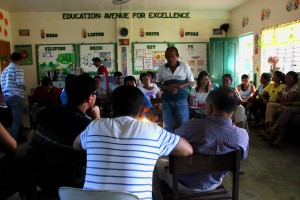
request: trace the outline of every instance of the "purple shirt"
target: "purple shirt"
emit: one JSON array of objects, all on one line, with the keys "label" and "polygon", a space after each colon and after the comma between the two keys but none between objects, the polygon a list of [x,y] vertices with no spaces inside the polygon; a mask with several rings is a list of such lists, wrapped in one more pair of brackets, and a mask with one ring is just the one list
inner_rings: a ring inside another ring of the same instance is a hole
[{"label": "purple shirt", "polygon": [[[232,122],[232,120],[228,118],[219,117],[215,116],[209,116],[204,119],[194,119],[190,120],[181,126],[179,129],[175,130],[175,134],[180,136],[188,140],[193,147],[195,152],[210,155],[226,154],[235,150],[238,149],[242,150],[242,159],[245,159],[247,157],[249,145],[249,138],[248,133],[244,129],[236,127]],[[215,184],[219,183],[221,178],[226,175],[227,171],[220,171],[222,172],[202,173],[193,174],[185,175],[180,175],[179,178],[180,182],[185,185],[192,188],[206,189]]]}]

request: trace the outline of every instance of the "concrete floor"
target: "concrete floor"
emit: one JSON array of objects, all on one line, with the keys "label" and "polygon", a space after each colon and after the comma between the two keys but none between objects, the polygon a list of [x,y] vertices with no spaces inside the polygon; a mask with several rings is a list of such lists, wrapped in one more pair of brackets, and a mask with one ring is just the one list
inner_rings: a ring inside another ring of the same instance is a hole
[{"label": "concrete floor", "polygon": [[[246,160],[242,162],[241,166],[245,174],[240,176],[239,193],[239,200],[300,200],[300,144],[286,144],[280,149],[272,149],[269,142],[265,141],[261,138],[256,136],[260,131],[257,129],[250,129],[250,145],[249,154]],[[231,185],[231,174],[229,173],[224,179],[223,183],[230,191]],[[29,127],[28,117],[25,116],[24,123],[25,127]],[[15,200],[19,199],[18,195],[16,194],[9,198],[9,200]]]},{"label": "concrete floor", "polygon": [[[249,153],[247,159],[241,163],[241,168],[245,171],[245,175],[240,176],[239,193],[239,199],[244,200],[300,200],[300,144],[286,144],[280,149],[272,149],[270,146],[270,142],[265,141],[261,138],[256,136],[260,130],[250,129],[250,144]],[[224,181],[225,186],[229,188],[231,185],[231,177],[227,176]]]}]

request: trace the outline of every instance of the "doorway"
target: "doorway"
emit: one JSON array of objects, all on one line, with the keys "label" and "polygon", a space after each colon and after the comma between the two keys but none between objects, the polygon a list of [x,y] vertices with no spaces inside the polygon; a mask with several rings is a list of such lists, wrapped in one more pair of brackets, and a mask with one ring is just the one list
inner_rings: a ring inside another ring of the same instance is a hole
[{"label": "doorway", "polygon": [[8,66],[9,64],[11,52],[10,47],[10,42],[0,40],[0,59],[1,73],[4,69],[4,68]]},{"label": "doorway", "polygon": [[239,59],[238,63],[239,67],[238,66],[236,72],[239,79],[237,80],[239,80],[237,84],[240,84],[241,82],[241,77],[243,74],[247,74],[249,76],[250,84],[253,84],[254,80],[253,65],[253,58],[252,60],[253,54],[253,34],[248,34],[239,37]]}]

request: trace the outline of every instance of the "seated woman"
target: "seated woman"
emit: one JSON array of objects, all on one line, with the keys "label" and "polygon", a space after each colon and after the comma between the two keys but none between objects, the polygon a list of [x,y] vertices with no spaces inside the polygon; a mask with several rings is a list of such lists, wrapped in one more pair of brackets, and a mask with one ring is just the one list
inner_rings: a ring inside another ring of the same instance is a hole
[{"label": "seated woman", "polygon": [[295,71],[290,71],[286,74],[285,79],[285,83],[287,84],[283,86],[282,90],[278,93],[277,94],[276,98],[276,102],[270,102],[267,104],[266,111],[265,123],[270,127],[273,125],[273,121],[275,116],[275,111],[279,109],[283,111],[284,107],[285,104],[296,100],[299,95],[299,88],[297,84],[298,79],[298,75]]},{"label": "seated woman", "polygon": [[246,104],[247,106],[248,98],[252,96],[255,91],[255,86],[253,84],[249,84],[249,76],[247,74],[243,74],[241,77],[242,84],[240,85],[238,85],[237,89],[240,94],[240,95],[242,99],[242,104],[245,108]]},{"label": "seated woman", "polygon": [[198,76],[197,81],[197,86],[191,90],[189,98],[189,105],[192,106],[196,106],[192,104],[195,102],[193,102],[196,97],[198,106],[199,107],[204,107],[206,98],[211,90],[210,88],[209,90],[209,77],[210,77],[209,73],[205,71],[201,71]]},{"label": "seated woman", "polygon": [[[266,107],[267,103],[272,102],[276,102],[276,97],[277,95],[282,89],[285,84],[285,75],[283,72],[279,71],[275,71],[272,77],[272,82],[266,86],[261,97],[262,100],[260,106],[260,110],[264,110],[265,113],[266,111]],[[263,115],[261,120],[257,125],[257,126],[264,125],[265,123],[265,115],[264,117]]]},{"label": "seated woman", "polygon": [[[137,87],[137,85],[136,80],[134,76],[126,76],[124,79],[124,85],[130,85],[136,87]],[[144,113],[148,112],[149,110],[149,109],[153,108],[153,107],[148,97],[143,93],[144,95]]]},{"label": "seated woman", "polygon": [[252,96],[248,98],[248,102],[245,108],[246,112],[248,111],[246,110],[250,110],[251,114],[252,112],[255,118],[255,122],[258,123],[260,119],[259,119],[258,115],[258,111],[260,111],[260,115],[264,118],[265,114],[265,109],[261,110],[258,108],[260,108],[260,104],[262,100],[261,96],[263,93],[265,87],[270,83],[271,75],[268,73],[263,73],[260,77],[260,83],[261,83],[256,89]]},{"label": "seated woman", "polygon": [[218,88],[220,86],[216,83],[212,83],[211,78],[210,76],[209,79],[209,89],[213,90]]},{"label": "seated woman", "polygon": [[53,86],[52,80],[48,77],[44,77],[42,80],[42,85],[38,87],[35,89],[31,99],[32,102],[30,103],[37,103],[37,104],[39,107],[43,107],[51,105],[60,105],[61,103],[60,99],[60,95],[63,89]]},{"label": "seated woman", "polygon": [[274,124],[270,127],[269,132],[273,135],[278,135],[276,139],[272,144],[272,147],[277,148],[281,148],[281,144],[282,140],[287,134],[288,127],[289,123],[294,115],[300,114],[300,101],[293,101],[295,102],[290,102],[285,104],[286,107],[280,115],[279,117]]},{"label": "seated woman", "polygon": [[[238,99],[238,104],[234,113],[232,117],[233,123],[238,127],[243,128],[248,132],[249,132],[248,128],[247,117],[245,113],[245,108],[241,105],[242,99],[240,95],[236,89],[234,88],[231,89],[234,91]],[[229,74],[224,74],[222,78],[222,82],[223,86],[228,87],[230,87],[232,82],[232,76]]]},{"label": "seated woman", "polygon": [[149,74],[145,73],[141,73],[139,78],[142,84],[143,85],[138,87],[149,99],[154,98],[161,98],[161,95],[160,90],[157,86],[153,86],[150,81],[151,78]]}]

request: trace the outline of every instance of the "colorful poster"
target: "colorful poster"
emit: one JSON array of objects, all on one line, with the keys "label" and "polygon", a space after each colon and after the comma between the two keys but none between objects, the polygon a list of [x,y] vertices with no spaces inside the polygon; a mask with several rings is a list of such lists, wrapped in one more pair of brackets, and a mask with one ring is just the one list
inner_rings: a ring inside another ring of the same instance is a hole
[{"label": "colorful poster", "polygon": [[166,43],[153,43],[133,43],[133,50],[134,54],[133,59],[133,74],[138,74],[142,73],[146,71],[157,71],[159,67],[167,62],[165,58],[165,51],[169,45],[173,45],[177,48],[179,52],[179,56],[178,60],[189,64],[193,73],[196,78],[201,70],[208,70],[208,43],[200,43],[195,42],[187,43],[176,43],[172,42]]},{"label": "colorful poster", "polygon": [[167,43],[133,43],[133,53],[134,51],[133,60],[133,74],[139,74],[148,71],[157,71],[160,65],[166,63],[165,56],[165,51],[168,46]]},{"label": "colorful poster", "polygon": [[111,75],[113,73],[117,70],[117,66],[116,59],[117,61],[116,48],[116,44],[114,43],[99,43],[97,44],[80,44],[78,45],[79,55],[80,62],[79,63],[80,68],[82,68],[84,72],[85,72],[93,76],[97,74],[97,70],[93,63],[92,59],[96,57],[99,57],[102,63],[106,66],[108,71]]},{"label": "colorful poster", "polygon": [[14,51],[17,52],[21,53],[21,54],[23,57],[22,61],[22,65],[33,65],[32,50],[32,45],[14,45]]},{"label": "colorful poster", "polygon": [[37,64],[38,80],[41,80],[44,76],[48,76],[54,80],[59,81],[60,81],[64,80],[65,75],[69,73],[72,73],[77,74],[78,67],[76,65],[76,53],[75,44],[43,44],[41,45],[36,45]]}]

